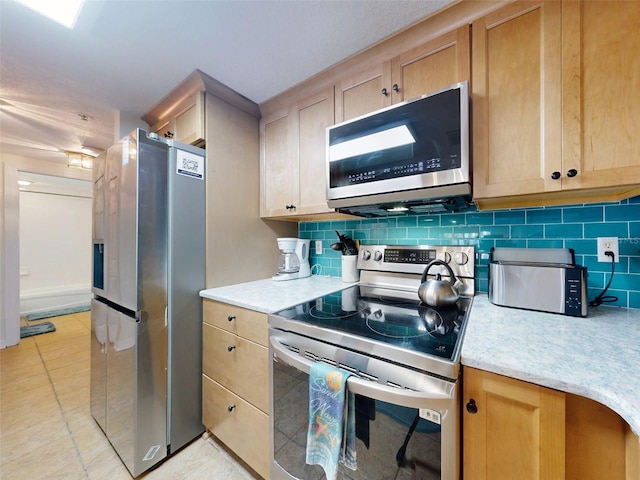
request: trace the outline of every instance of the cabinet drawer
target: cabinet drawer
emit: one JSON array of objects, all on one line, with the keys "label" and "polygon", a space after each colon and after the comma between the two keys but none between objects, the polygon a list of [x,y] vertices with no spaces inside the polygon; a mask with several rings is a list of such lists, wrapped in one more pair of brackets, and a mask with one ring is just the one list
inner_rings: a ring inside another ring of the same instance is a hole
[{"label": "cabinet drawer", "polygon": [[269,421],[267,415],[241,399],[205,375],[203,375],[203,425],[223,442],[237,455],[265,479],[269,479]]},{"label": "cabinet drawer", "polygon": [[266,314],[223,303],[218,302],[211,300],[203,299],[203,321],[206,323],[238,335],[242,337],[264,346],[268,346],[268,322]]},{"label": "cabinet drawer", "polygon": [[243,338],[210,325],[203,324],[203,372],[216,381],[264,412],[269,412],[268,361],[268,349]]}]

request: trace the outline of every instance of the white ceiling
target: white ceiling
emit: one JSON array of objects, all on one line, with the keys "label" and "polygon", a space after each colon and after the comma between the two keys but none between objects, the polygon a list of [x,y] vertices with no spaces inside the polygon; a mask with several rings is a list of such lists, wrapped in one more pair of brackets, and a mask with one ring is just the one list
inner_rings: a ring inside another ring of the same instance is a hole
[{"label": "white ceiling", "polygon": [[[194,70],[199,69],[257,103],[261,103],[318,72],[458,0],[87,0],[74,29],[69,30],[35,13],[13,0],[0,0],[0,153],[63,162],[65,150],[78,151],[83,146],[105,149],[114,142],[116,116],[137,120]],[[87,122],[79,114],[90,116]]]}]

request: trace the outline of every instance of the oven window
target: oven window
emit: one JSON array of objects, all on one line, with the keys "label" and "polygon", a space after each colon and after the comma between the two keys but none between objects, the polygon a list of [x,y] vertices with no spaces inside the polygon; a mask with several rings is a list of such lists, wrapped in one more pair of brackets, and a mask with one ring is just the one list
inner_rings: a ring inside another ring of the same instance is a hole
[{"label": "oven window", "polygon": [[[342,480],[391,480],[440,479],[441,460],[440,426],[417,416],[419,410],[398,406],[356,395],[356,432],[357,470],[353,471],[340,464],[338,478]],[[308,422],[308,375],[282,362],[273,361],[273,390],[274,456],[277,464],[295,478],[308,480],[325,479],[324,470],[319,465],[306,465],[305,460],[306,439]]]}]

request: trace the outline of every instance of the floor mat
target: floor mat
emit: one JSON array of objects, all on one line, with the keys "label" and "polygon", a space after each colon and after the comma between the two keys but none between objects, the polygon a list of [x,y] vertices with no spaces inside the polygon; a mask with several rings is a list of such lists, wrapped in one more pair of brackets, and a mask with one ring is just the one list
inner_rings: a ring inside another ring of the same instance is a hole
[{"label": "floor mat", "polygon": [[20,328],[20,338],[24,338],[45,333],[54,332],[56,329],[55,325],[51,322],[46,321],[36,325],[22,326]]},{"label": "floor mat", "polygon": [[84,305],[86,306],[81,306],[69,308],[34,313],[26,315],[25,317],[27,321],[31,321],[58,316],[65,315],[82,312],[91,310],[89,305]]}]

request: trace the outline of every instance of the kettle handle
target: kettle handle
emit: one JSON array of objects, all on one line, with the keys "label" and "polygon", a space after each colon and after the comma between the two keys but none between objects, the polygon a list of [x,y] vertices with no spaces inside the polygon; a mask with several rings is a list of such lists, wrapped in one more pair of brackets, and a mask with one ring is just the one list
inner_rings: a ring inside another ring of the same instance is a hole
[{"label": "kettle handle", "polygon": [[453,285],[456,283],[457,279],[451,267],[447,263],[443,261],[438,259],[434,259],[426,266],[424,270],[422,275],[421,282],[424,283],[427,278],[427,274],[430,268],[434,265],[441,265],[445,267],[448,272],[450,276],[450,284]]}]

